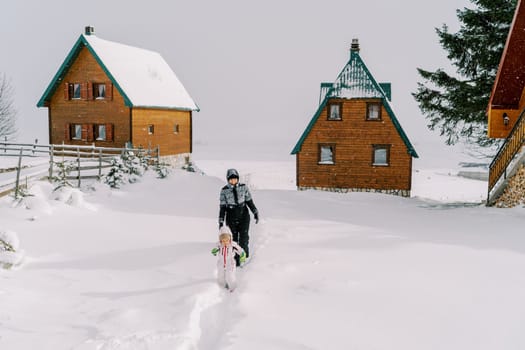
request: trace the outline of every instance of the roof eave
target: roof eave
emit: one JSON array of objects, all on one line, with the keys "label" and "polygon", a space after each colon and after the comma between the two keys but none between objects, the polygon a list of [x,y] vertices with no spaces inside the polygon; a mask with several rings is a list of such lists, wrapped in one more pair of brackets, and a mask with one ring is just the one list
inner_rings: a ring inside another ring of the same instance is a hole
[{"label": "roof eave", "polygon": [[293,155],[299,153],[302,147],[302,145],[304,141],[317,121],[321,112],[325,106],[327,102],[328,98],[326,95],[325,97],[312,118],[296,144],[291,153]]}]

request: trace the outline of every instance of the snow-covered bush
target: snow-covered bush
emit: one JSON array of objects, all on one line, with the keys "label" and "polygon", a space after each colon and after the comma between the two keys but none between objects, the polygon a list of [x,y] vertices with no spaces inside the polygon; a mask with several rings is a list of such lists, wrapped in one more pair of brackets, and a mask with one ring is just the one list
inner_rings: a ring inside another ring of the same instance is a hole
[{"label": "snow-covered bush", "polygon": [[6,269],[8,269],[21,263],[24,255],[22,251],[19,250],[19,241],[18,237],[16,233],[12,231],[0,231],[0,266]]},{"label": "snow-covered bush", "polygon": [[128,170],[124,163],[122,159],[118,157],[114,157],[111,161],[111,166],[108,172],[104,177],[104,182],[112,188],[119,188],[127,180],[127,176]]},{"label": "snow-covered bush", "polygon": [[55,190],[65,187],[73,187],[71,183],[67,179],[71,171],[75,169],[76,165],[70,161],[64,161],[62,162],[55,162],[54,165],[58,170],[57,175],[52,178],[52,180],[55,185]]},{"label": "snow-covered bush", "polygon": [[190,161],[188,162],[182,166],[182,169],[187,171],[190,172],[196,172],[199,170],[194,166],[193,162]]},{"label": "snow-covered bush", "polygon": [[127,169],[127,173],[129,174],[128,179],[129,182],[132,183],[136,182],[139,178],[144,175],[145,169],[140,158],[134,154],[135,153],[131,151],[127,151],[122,154],[122,158],[124,165]]},{"label": "snow-covered bush", "polygon": [[168,164],[158,162],[155,166],[155,170],[157,173],[157,177],[160,178],[166,178],[169,174],[170,170],[169,172]]},{"label": "snow-covered bush", "polygon": [[140,164],[144,169],[145,171],[149,170],[150,165],[152,161],[152,157],[146,151],[142,150],[140,150],[137,155],[138,159],[140,160]]}]

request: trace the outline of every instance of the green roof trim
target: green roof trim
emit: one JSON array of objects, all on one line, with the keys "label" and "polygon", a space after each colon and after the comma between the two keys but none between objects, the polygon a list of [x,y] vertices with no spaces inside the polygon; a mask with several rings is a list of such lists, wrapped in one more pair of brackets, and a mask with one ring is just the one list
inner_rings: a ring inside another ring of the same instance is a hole
[{"label": "green roof trim", "polygon": [[352,99],[371,98],[380,98],[392,121],[398,133],[407,147],[409,154],[418,159],[418,155],[396,117],[388,101],[389,95],[375,80],[359,55],[358,51],[352,50],[351,52],[350,59],[327,92],[322,102],[290,154],[296,154],[300,152],[303,143],[317,121],[328,100],[332,98]]},{"label": "green roof trim", "polygon": [[127,107],[133,107],[132,103],[128,97],[109,71],[105,65],[85,38],[83,34],[78,39],[57,72],[51,82],[38,102],[36,107],[45,107],[45,103],[50,100],[58,87],[63,81],[64,77],[75,60],[78,56],[82,48],[86,47],[93,56],[113,84],[122,96]]}]

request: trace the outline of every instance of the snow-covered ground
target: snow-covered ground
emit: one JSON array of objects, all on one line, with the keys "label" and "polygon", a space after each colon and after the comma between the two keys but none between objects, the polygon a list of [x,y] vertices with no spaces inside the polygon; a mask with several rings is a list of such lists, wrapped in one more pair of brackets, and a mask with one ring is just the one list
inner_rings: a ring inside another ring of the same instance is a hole
[{"label": "snow-covered ground", "polygon": [[[414,169],[412,199],[371,193],[343,194],[294,190],[294,163],[226,161],[197,159],[197,164],[207,175],[175,170],[165,179],[157,179],[151,171],[140,182],[113,191],[100,183],[83,192],[67,191],[57,197],[49,183],[39,182],[30,189],[34,195],[15,205],[10,197],[0,199],[0,231],[15,232],[26,255],[22,266],[9,270],[0,270],[0,349],[80,350],[163,349],[287,349],[398,349],[402,350],[439,349],[525,349],[525,255],[525,208],[504,209],[488,208],[479,203],[486,197],[486,182],[457,177],[457,169]],[[250,186],[262,219],[258,225],[252,224],[252,261],[238,272],[239,287],[233,294],[219,288],[215,282],[215,258],[209,253],[217,238],[218,195],[228,167],[237,167]]]}]

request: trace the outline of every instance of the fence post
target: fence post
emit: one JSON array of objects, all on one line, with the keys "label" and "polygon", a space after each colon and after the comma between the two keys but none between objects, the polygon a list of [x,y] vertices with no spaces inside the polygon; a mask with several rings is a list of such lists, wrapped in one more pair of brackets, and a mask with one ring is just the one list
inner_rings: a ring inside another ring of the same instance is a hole
[{"label": "fence post", "polygon": [[102,149],[99,149],[99,180],[101,179],[102,167]]},{"label": "fence post", "polygon": [[35,139],[33,146],[32,153],[34,156],[35,152],[36,146],[38,142],[38,139]]},{"label": "fence post", "polygon": [[160,145],[157,145],[156,150],[157,154],[156,158],[157,156],[157,164],[160,164]]},{"label": "fence post", "polygon": [[54,157],[53,159],[54,153],[54,145],[51,145],[50,148],[50,154],[49,152],[50,157],[49,176],[49,181],[52,181],[53,173]]},{"label": "fence post", "polygon": [[19,191],[19,183],[21,168],[21,164],[23,153],[23,148],[21,148],[18,162],[17,174],[16,178],[15,191],[15,199],[19,198],[18,197]]},{"label": "fence post", "polygon": [[81,184],[81,177],[80,160],[80,147],[77,147],[77,161],[78,179],[78,188],[80,188]]}]

